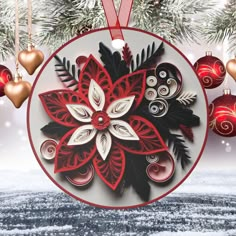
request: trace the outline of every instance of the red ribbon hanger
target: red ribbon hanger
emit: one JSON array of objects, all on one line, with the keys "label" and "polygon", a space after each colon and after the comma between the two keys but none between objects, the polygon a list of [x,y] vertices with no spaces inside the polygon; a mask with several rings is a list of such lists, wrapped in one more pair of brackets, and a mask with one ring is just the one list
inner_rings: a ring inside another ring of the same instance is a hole
[{"label": "red ribbon hanger", "polygon": [[[124,37],[122,32],[121,27],[127,27],[129,22],[131,12],[132,8],[133,0],[121,0],[121,4],[119,9],[119,13],[117,14],[113,0],[102,0],[102,2],[105,14],[110,32],[113,42],[117,41],[122,42],[122,40],[124,45]],[[115,46],[115,45],[116,44],[112,45]]]}]

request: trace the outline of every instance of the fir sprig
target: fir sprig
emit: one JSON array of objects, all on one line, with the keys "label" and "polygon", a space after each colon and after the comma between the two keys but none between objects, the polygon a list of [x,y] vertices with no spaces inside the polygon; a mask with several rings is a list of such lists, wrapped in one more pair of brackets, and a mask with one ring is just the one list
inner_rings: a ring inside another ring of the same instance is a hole
[{"label": "fir sprig", "polygon": [[216,1],[214,0],[207,1],[203,0],[162,0],[158,5],[154,5],[152,0],[134,0],[133,16],[136,27],[155,33],[163,37],[167,40],[172,43],[177,42],[198,42],[197,34],[198,34],[197,26],[204,27],[197,21],[192,22],[192,16],[196,15],[200,16],[210,9],[211,9],[216,5]]},{"label": "fir sprig", "polygon": [[[15,10],[14,1],[6,1],[0,0],[0,59],[5,60],[9,57],[15,54]],[[26,11],[27,6],[22,3],[24,2],[20,1],[19,2],[19,12],[20,34],[20,45],[21,49],[25,49],[27,46],[27,32],[23,29],[22,31],[22,26],[26,25],[26,15],[27,9]]]},{"label": "fir sprig", "polygon": [[66,87],[75,91],[79,90],[78,89],[78,79],[80,75],[80,71],[79,69],[77,70],[75,65],[71,65],[70,61],[65,58],[65,57],[61,60],[59,56],[57,55],[54,56],[54,57],[56,61],[55,67],[55,71],[56,71],[58,76],[61,81]]},{"label": "fir sprig", "polygon": [[[153,42],[152,45],[148,45],[147,50],[143,49],[141,53],[136,55],[136,62],[135,64],[134,59],[131,60],[131,70],[134,71],[140,70],[143,69],[149,69],[154,67],[158,64],[157,63],[164,51],[164,46],[163,42],[161,43],[159,47],[155,50],[155,42]],[[136,63],[136,67],[135,66]]]},{"label": "fir sprig", "polygon": [[[227,4],[221,9],[214,9],[207,14],[207,16],[202,19],[202,23],[203,27],[199,27],[199,31],[202,35],[207,41],[209,43],[222,42],[226,39],[228,40],[229,44],[229,52],[234,53],[236,53],[236,0],[229,0]],[[208,22],[207,24],[205,23]]]},{"label": "fir sprig", "polygon": [[129,73],[129,69],[125,61],[123,60],[122,59],[120,53],[117,51],[113,53],[112,54],[111,50],[102,43],[99,43],[99,52],[101,56],[100,57],[102,61],[104,64],[104,68],[106,69],[110,76],[113,82],[114,82],[121,77]]},{"label": "fir sprig", "polygon": [[52,52],[53,51],[72,38],[78,35],[78,30],[83,26],[89,25],[92,29],[96,28],[105,27],[105,20],[102,7],[100,3],[95,4],[94,9],[85,8],[81,5],[80,1],[72,0],[48,0],[41,5],[41,9],[40,11],[44,14],[38,14],[37,18],[39,27],[37,35],[38,42],[41,46],[46,44]]},{"label": "fir sprig", "polygon": [[[88,7],[87,1],[67,0],[45,0],[39,1],[33,0],[33,22],[36,27],[36,31],[34,35],[34,39],[38,46],[43,45],[47,46],[52,52],[70,39],[78,35],[78,30],[85,26],[91,26],[92,29],[106,27],[107,25],[101,1],[96,1],[92,9]],[[193,15],[200,15],[211,9],[215,6],[215,0],[163,0],[158,4],[154,4],[154,0],[134,0],[131,16],[135,27],[155,33],[163,37],[171,42],[197,41],[197,37],[198,27],[204,28],[203,24],[198,21],[191,21]],[[0,0],[0,55],[5,59],[10,55],[14,55],[14,40],[14,1],[6,1]],[[26,41],[26,44],[22,46],[25,48],[27,43],[27,35],[26,31],[27,21],[27,5],[21,0],[22,12],[20,21],[24,30],[21,35],[25,40],[21,39],[21,45]],[[115,2],[118,7],[120,1],[116,0]],[[231,40],[235,39],[233,34]]]},{"label": "fir sprig", "polygon": [[180,161],[182,168],[185,169],[186,165],[187,165],[191,162],[191,158],[188,153],[189,152],[187,147],[184,144],[185,141],[181,135],[175,134],[171,133],[173,134],[170,134],[168,140],[168,144],[169,148],[172,147],[173,147],[173,150],[174,154],[178,161]]}]

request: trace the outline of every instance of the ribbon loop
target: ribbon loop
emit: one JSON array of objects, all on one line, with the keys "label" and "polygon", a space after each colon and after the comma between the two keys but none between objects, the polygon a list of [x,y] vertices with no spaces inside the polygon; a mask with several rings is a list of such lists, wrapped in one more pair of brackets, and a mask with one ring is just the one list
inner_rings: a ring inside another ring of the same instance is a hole
[{"label": "ribbon loop", "polygon": [[134,0],[121,0],[121,4],[119,9],[119,13],[117,14],[113,0],[102,0],[102,2],[105,14],[110,32],[112,40],[124,40],[123,34],[121,28],[121,26],[125,26],[124,27],[128,26],[128,24],[130,17],[133,1]]},{"label": "ribbon loop", "polygon": [[133,0],[122,0],[119,11],[118,16],[119,22],[121,27],[122,26],[127,27],[129,22],[132,8],[133,2]]}]

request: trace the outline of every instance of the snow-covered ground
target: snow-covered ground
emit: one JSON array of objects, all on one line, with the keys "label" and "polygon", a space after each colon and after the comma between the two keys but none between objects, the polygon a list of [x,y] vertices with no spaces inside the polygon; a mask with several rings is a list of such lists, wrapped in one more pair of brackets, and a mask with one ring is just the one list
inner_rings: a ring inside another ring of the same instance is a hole
[{"label": "snow-covered ground", "polygon": [[10,235],[43,235],[58,236],[62,235],[77,236],[108,236],[112,235],[117,236],[123,235],[131,236],[135,235],[144,236],[148,235],[153,236],[236,236],[236,172],[205,171],[195,172],[176,190],[165,198],[157,202],[141,208],[122,210],[112,210],[100,209],[83,204],[73,199],[60,191],[45,175],[41,170],[30,171],[18,171],[12,172],[3,169],[0,173],[1,178],[0,185],[0,234],[5,236]]},{"label": "snow-covered ground", "polygon": [[145,235],[155,236],[235,236],[236,214],[236,196],[228,195],[212,195],[206,194],[202,195],[175,193],[157,202],[141,208],[121,210],[111,210],[95,208],[81,203],[60,192],[9,192],[7,193],[0,193],[0,235],[43,235],[58,236],[62,235],[77,236],[95,235],[102,236],[110,236],[130,235],[147,236]]}]

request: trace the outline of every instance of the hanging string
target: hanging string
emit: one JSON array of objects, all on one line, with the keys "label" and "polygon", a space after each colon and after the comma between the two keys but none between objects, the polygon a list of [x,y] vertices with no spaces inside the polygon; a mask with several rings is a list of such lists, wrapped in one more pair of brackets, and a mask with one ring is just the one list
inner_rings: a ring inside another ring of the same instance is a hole
[{"label": "hanging string", "polygon": [[32,0],[28,0],[28,35],[29,47],[31,50],[32,44]]},{"label": "hanging string", "polygon": [[15,56],[16,72],[16,79],[19,75],[19,65],[18,56],[20,48],[19,47],[20,42],[19,35],[19,4],[18,0],[15,0]]},{"label": "hanging string", "polygon": [[[124,40],[123,34],[122,33],[120,24],[119,20],[115,7],[113,0],[102,0],[102,3],[104,10],[107,21],[111,36],[112,40],[116,39],[120,39]],[[121,3],[122,4],[123,0]]]},{"label": "hanging string", "polygon": [[228,76],[226,74],[226,77],[224,83],[224,90],[228,90],[229,88]]},{"label": "hanging string", "polygon": [[[222,46],[223,52],[223,57],[224,55],[223,62],[224,60],[224,65],[226,65],[225,61],[226,63],[229,59],[229,56],[227,52],[228,45],[228,41],[226,40],[225,40]],[[224,93],[228,91],[230,89],[229,86],[229,82],[228,75],[226,72],[226,76],[225,78],[223,87]]]},{"label": "hanging string", "polygon": [[127,27],[129,22],[132,8],[133,4],[133,0],[126,0],[125,2],[123,1],[121,2],[119,10],[118,17],[120,23],[120,27],[121,26]]}]

